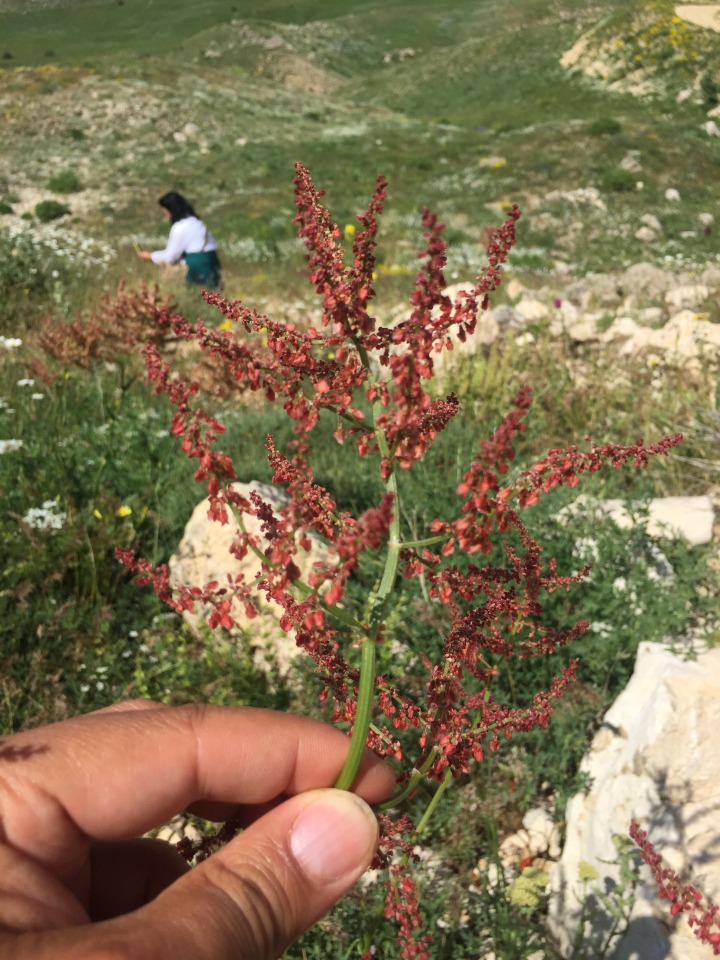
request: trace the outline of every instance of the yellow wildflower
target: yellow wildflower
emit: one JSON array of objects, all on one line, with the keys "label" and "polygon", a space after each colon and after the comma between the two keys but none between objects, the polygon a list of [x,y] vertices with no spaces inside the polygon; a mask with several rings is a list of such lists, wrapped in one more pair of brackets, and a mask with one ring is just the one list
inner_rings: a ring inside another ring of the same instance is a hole
[{"label": "yellow wildflower", "polygon": [[508,893],[510,901],[517,906],[533,910],[537,909],[542,900],[549,882],[548,875],[539,867],[526,867],[509,889]]},{"label": "yellow wildflower", "polygon": [[578,876],[581,882],[595,881],[599,878],[599,874],[597,870],[593,865],[586,861],[581,861],[578,865]]},{"label": "yellow wildflower", "polygon": [[133,511],[131,507],[127,505],[121,505],[116,512],[116,516],[120,518],[125,518],[131,515]]}]

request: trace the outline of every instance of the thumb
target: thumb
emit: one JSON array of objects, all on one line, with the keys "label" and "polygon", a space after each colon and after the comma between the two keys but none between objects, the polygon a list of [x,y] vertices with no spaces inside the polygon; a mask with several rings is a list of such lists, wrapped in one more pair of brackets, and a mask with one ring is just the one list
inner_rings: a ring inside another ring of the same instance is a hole
[{"label": "thumb", "polygon": [[308,792],[290,799],[261,818],[227,846],[170,887],[133,917],[143,921],[134,928],[142,943],[139,958],[171,957],[181,960],[274,960],[313,923],[322,917],[367,869],[376,849],[378,834],[377,820],[365,801],[346,791],[327,789]]}]

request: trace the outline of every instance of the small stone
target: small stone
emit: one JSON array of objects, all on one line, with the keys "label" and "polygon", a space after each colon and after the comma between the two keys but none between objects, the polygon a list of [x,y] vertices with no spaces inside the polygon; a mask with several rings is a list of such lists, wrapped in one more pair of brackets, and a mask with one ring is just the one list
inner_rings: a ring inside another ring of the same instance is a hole
[{"label": "small stone", "polygon": [[647,226],[643,226],[637,230],[634,237],[644,243],[654,243],[657,239],[657,233]]},{"label": "small stone", "polygon": [[658,218],[654,215],[650,213],[646,213],[641,218],[641,223],[657,233],[662,233],[662,226]]}]

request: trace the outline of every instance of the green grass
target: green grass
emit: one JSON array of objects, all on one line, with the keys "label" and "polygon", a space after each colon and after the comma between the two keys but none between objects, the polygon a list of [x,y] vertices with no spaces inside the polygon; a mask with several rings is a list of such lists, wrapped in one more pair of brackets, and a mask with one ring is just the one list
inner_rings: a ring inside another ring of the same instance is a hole
[{"label": "green grass", "polygon": [[[113,2],[65,3],[38,11],[20,7],[0,14],[0,28],[11,57],[0,77],[0,96],[8,97],[6,160],[0,167],[0,191],[13,194],[21,186],[39,187],[69,168],[89,190],[117,195],[110,203],[85,196],[82,211],[73,213],[73,228],[113,242],[123,271],[136,268],[128,237],[148,234],[161,243],[164,223],[152,215],[157,197],[171,186],[190,194],[227,250],[226,268],[231,288],[259,290],[270,273],[278,290],[293,289],[301,263],[288,236],[293,210],[289,190],[295,160],[306,163],[328,195],[339,221],[350,222],[363,207],[379,172],[389,177],[391,192],[383,231],[386,261],[412,267],[420,206],[430,205],[475,249],[471,266],[457,268],[469,274],[480,264],[479,232],[499,219],[492,207],[499,200],[516,200],[529,211],[520,228],[520,246],[536,238],[531,221],[549,191],[598,186],[609,206],[606,216],[586,210],[587,228],[579,243],[561,244],[562,226],[540,243],[545,255],[525,262],[541,270],[558,257],[582,270],[618,267],[617,235],[623,235],[623,256],[657,260],[679,252],[671,237],[648,250],[632,237],[644,212],[662,209],[666,186],[682,184],[686,230],[702,211],[712,209],[717,160],[712,140],[698,129],[704,116],[700,106],[675,105],[672,88],[661,98],[641,100],[562,70],[558,60],[580,34],[594,27],[600,13],[581,2],[409,2],[267,3],[260,21],[250,3],[171,4],[157,0],[138,10]],[[685,260],[700,263],[719,256],[720,238],[716,234],[683,241]],[[630,190],[630,177],[613,173],[629,150],[641,157],[643,191]],[[629,15],[626,4],[605,0],[602,11],[613,14],[617,30]],[[199,136],[180,143],[175,137],[189,121],[199,127]],[[502,167],[484,166],[487,157],[502,157]],[[55,54],[45,56],[50,35]]]},{"label": "green grass", "polygon": [[[68,320],[126,281],[131,287],[160,275],[134,257],[132,241],[153,249],[167,236],[156,198],[171,187],[187,193],[216,234],[226,270],[228,295],[267,310],[274,319],[309,316],[310,290],[293,227],[292,176],[296,159],[309,166],[341,229],[365,208],[378,173],[389,177],[390,192],[379,235],[377,309],[381,319],[408,296],[422,241],[420,211],[427,204],[447,223],[449,281],[470,279],[485,262],[478,237],[512,200],[525,209],[510,269],[532,290],[559,259],[581,274],[674,257],[699,268],[719,260],[720,231],[681,240],[703,211],[714,211],[718,161],[715,143],[700,130],[702,107],[674,102],[688,70],[663,58],[663,85],[647,100],[561,69],[560,56],[605,17],[600,39],[636,32],[635,7],[622,0],[403,0],[268,0],[260,9],[246,0],[59,2],[39,10],[24,0],[0,2],[0,107],[6,134],[0,174],[0,335],[23,338],[22,348],[0,350],[0,439],[22,439],[22,447],[0,453],[0,538],[6,546],[0,577],[0,729],[6,731],[106,705],[124,696],[149,696],[166,701],[253,702],[325,717],[316,676],[305,666],[287,683],[257,670],[247,643],[193,636],[115,561],[114,546],[130,544],[154,561],[167,561],[202,490],[167,430],[171,412],[144,384],[139,357],[85,370],[49,360],[33,343],[48,313]],[[564,573],[577,568],[581,542],[595,538],[600,556],[589,583],[550,602],[552,621],[564,627],[581,615],[600,625],[578,644],[584,657],[580,685],[560,708],[550,734],[519,740],[462,784],[426,840],[444,863],[439,876],[420,877],[429,921],[453,921],[437,930],[434,959],[494,954],[520,960],[540,947],[550,959],[541,912],[517,911],[503,885],[480,898],[468,893],[478,856],[491,865],[500,837],[518,827],[523,811],[537,800],[556,803],[559,817],[569,796],[583,785],[578,762],[607,704],[627,680],[637,642],[684,634],[713,602],[718,590],[702,551],[691,553],[681,543],[660,544],[676,573],[672,590],[652,576],[647,538],[584,519],[564,526],[555,517],[569,498],[560,495],[526,517]],[[456,488],[476,449],[507,410],[521,380],[533,385],[537,399],[512,470],[590,433],[596,441],[650,441],[694,424],[682,453],[696,464],[670,458],[642,473],[612,471],[589,485],[601,497],[705,492],[719,455],[717,432],[700,429],[717,407],[713,379],[624,367],[613,357],[571,346],[537,324],[534,345],[478,355],[455,367],[442,386],[459,394],[464,409],[401,486],[409,530],[457,512]],[[222,444],[234,457],[240,480],[271,479],[262,440],[271,431],[283,447],[292,429],[281,410],[232,398],[206,402],[229,427]],[[359,891],[293,950],[296,957],[353,956],[372,931],[384,957],[396,956],[392,938],[373,927],[377,893]],[[342,508],[357,513],[376,503],[380,485],[372,463],[334,445],[331,418],[322,418],[312,466]],[[436,648],[446,624],[435,606],[414,595],[403,580],[389,617],[408,685],[423,683],[414,660],[418,647]],[[85,188],[67,199],[72,214],[56,225],[18,220],[17,210],[69,185]],[[521,703],[539,682],[536,661],[498,679],[498,690]],[[220,319],[193,291],[161,275],[187,316]],[[649,211],[662,221],[666,236],[649,248],[633,238],[642,215]],[[377,558],[369,556],[349,588],[356,599],[378,578]],[[31,511],[48,503],[67,519],[58,529],[32,526]],[[573,205],[567,193],[597,187],[605,209]],[[720,39],[688,32],[704,59],[718,49]],[[617,171],[630,151],[643,165],[637,177]],[[673,5],[662,0],[647,15],[671,15]],[[681,205],[664,200],[669,185],[681,189]],[[563,659],[544,665],[544,683]]]}]

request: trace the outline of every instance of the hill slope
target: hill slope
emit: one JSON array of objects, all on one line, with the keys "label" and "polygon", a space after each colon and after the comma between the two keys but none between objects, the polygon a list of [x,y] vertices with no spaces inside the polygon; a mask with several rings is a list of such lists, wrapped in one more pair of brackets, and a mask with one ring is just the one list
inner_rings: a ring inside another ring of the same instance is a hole
[{"label": "hill slope", "polygon": [[[4,0],[0,15],[0,105],[7,141],[0,165],[0,199],[12,210],[0,216],[0,225],[16,228],[38,199],[56,197],[73,211],[64,228],[111,243],[121,271],[132,264],[131,239],[159,243],[164,228],[153,212],[156,197],[171,186],[188,193],[213,225],[226,253],[230,276],[243,286],[264,284],[271,269],[275,282],[290,282],[299,261],[290,223],[292,163],[299,159],[310,167],[339,220],[349,222],[363,206],[377,174],[384,173],[392,184],[382,247],[389,268],[412,269],[421,205],[428,204],[449,223],[452,276],[463,276],[482,264],[481,232],[514,200],[525,209],[515,263],[528,268],[605,269],[640,259],[706,262],[720,251],[715,231],[699,228],[699,214],[714,209],[718,169],[718,140],[708,132],[720,35],[674,18],[671,3],[605,0],[590,7],[582,0],[399,0],[391,5],[375,0],[268,0],[259,19],[249,0],[187,2],[112,0],[34,4]],[[74,170],[84,189],[60,199],[47,187],[54,174]],[[662,228],[654,244],[635,236],[648,214],[658,218]],[[668,188],[679,191],[681,202],[665,199]]]}]

